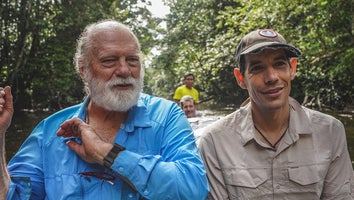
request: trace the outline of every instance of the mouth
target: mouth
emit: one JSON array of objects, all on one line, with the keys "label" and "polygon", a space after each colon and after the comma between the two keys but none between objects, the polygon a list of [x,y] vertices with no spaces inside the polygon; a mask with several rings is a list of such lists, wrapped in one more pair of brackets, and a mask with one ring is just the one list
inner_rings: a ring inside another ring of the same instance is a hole
[{"label": "mouth", "polygon": [[133,84],[128,84],[124,83],[126,84],[116,84],[112,86],[113,89],[126,90],[131,89],[133,86]]},{"label": "mouth", "polygon": [[280,95],[283,91],[284,87],[276,87],[278,88],[269,89],[262,92],[262,94],[266,95],[270,97],[276,97]]}]

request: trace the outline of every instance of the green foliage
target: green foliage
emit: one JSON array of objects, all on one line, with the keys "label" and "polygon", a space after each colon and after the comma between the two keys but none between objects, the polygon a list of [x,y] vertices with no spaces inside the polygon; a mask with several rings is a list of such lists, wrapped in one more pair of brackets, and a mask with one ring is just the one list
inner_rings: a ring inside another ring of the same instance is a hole
[{"label": "green foliage", "polygon": [[130,26],[140,39],[144,56],[149,56],[153,47],[160,53],[147,62],[144,92],[171,99],[175,88],[182,84],[181,79],[186,70],[196,74],[196,88],[201,92],[200,102],[231,104],[239,105],[247,97],[247,92],[238,87],[233,75],[236,47],[241,37],[250,31],[259,28],[273,28],[280,32],[289,42],[302,50],[303,54],[299,59],[297,78],[293,82],[292,96],[306,105],[341,109],[353,105],[354,49],[354,0],[297,0],[289,1],[267,0],[165,0],[171,11],[166,18],[166,30],[158,26],[163,19],[153,18],[145,6],[152,3],[148,0],[103,0],[99,1],[89,0],[76,0],[50,1],[36,0],[26,1],[2,0],[0,10],[0,75],[1,85],[12,85],[16,109],[48,109],[55,110],[81,101],[84,95],[82,83],[73,68],[72,59],[75,49],[76,40],[86,24],[107,18],[114,18]]},{"label": "green foliage", "polygon": [[[153,46],[158,33],[157,24],[160,20],[152,18],[150,11],[136,0],[125,0],[121,1],[107,0],[96,1],[92,0],[76,0],[50,1],[36,0],[26,1],[5,0],[1,2],[1,14],[0,18],[1,36],[0,48],[1,52],[0,65],[1,85],[11,85],[15,99],[15,109],[45,109],[56,110],[76,103],[82,100],[84,95],[82,82],[74,69],[72,61],[76,46],[76,41],[83,28],[88,24],[102,19],[111,18],[116,19],[130,26],[140,39],[143,53],[147,54]],[[141,1],[147,3],[148,1]]]},{"label": "green foliage", "polygon": [[[233,75],[233,70],[235,66],[235,52],[238,42],[242,36],[252,30],[260,28],[272,28],[280,32],[289,42],[302,50],[303,54],[299,59],[297,79],[293,82],[292,96],[303,102],[305,105],[338,109],[353,105],[353,66],[354,27],[354,0],[318,0],[314,1],[306,0],[283,1],[271,0],[254,0],[250,1],[238,0],[166,0],[171,12],[167,18],[167,31],[161,46],[160,45],[161,55],[156,58],[151,71],[174,75],[170,77],[160,77],[154,78],[154,82],[148,82],[150,91],[167,98],[171,97],[171,92],[180,84],[179,79],[187,70],[196,72],[197,87],[202,95],[202,101],[212,100],[213,102],[229,104],[238,104],[247,97],[247,93],[237,87]],[[168,82],[162,87],[155,83]],[[168,78],[167,80],[158,80]]]}]

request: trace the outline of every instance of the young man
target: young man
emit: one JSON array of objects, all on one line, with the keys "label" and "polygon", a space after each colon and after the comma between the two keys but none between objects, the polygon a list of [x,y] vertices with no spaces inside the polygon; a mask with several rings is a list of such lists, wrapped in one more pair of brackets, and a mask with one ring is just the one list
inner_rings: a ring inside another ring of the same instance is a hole
[{"label": "young man", "polygon": [[184,85],[178,87],[175,91],[173,98],[178,105],[182,97],[186,95],[190,95],[194,100],[195,105],[196,109],[199,102],[199,92],[193,87],[195,79],[193,74],[189,72],[184,75],[184,80],[183,78]]},{"label": "young man", "polygon": [[206,166],[208,179],[210,186],[210,193],[207,199],[289,199],[293,200],[306,199],[314,200],[319,199],[353,199],[351,192],[353,180],[353,170],[347,147],[345,130],[343,124],[333,117],[301,106],[296,100],[290,97],[291,82],[296,76],[296,58],[302,53],[298,49],[287,43],[281,35],[273,30],[264,29],[250,32],[241,41],[237,50],[237,60],[238,68],[234,68],[234,74],[238,84],[242,89],[247,89],[250,97],[238,110],[206,128],[199,141],[199,149]]},{"label": "young man", "polygon": [[136,36],[124,25],[112,20],[95,23],[86,27],[79,40],[75,57],[76,68],[90,93],[83,103],[60,111],[45,119],[37,126],[6,167],[5,158],[5,133],[10,123],[13,111],[10,87],[0,88],[0,199],[162,199],[204,199],[209,191],[204,167],[196,146],[192,130],[182,110],[173,102],[141,93],[143,82],[144,70],[141,65],[141,56],[140,45]]}]

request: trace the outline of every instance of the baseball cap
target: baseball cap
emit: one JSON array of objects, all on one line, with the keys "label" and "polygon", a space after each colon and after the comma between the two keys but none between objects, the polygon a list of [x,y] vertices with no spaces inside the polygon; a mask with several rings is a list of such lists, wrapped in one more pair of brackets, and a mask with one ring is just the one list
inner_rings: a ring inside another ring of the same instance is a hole
[{"label": "baseball cap", "polygon": [[267,48],[283,48],[286,52],[286,54],[290,57],[297,57],[301,55],[301,51],[295,47],[287,43],[283,36],[276,32],[275,30],[271,29],[260,29],[251,32],[244,36],[241,40],[237,48],[236,56],[237,62],[239,65],[240,63],[240,59],[242,55],[244,55],[252,53],[258,53],[264,49]]}]

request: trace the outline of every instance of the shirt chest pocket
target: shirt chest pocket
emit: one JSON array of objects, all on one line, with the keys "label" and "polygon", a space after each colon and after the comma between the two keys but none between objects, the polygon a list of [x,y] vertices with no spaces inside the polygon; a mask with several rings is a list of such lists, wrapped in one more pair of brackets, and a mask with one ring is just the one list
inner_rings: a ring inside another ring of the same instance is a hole
[{"label": "shirt chest pocket", "polygon": [[[96,199],[98,200],[103,199],[109,199],[115,197],[120,197],[120,188],[117,189],[117,181],[114,185],[113,182],[101,179],[91,175],[72,174],[70,175],[62,175],[54,177],[50,177],[46,178],[46,184],[51,186],[46,190],[47,199]],[[105,191],[104,193],[101,191]]]},{"label": "shirt chest pocket", "polygon": [[313,164],[315,165],[300,166],[296,167],[289,167],[288,170],[289,182],[286,184],[289,186],[288,193],[293,194],[301,192],[310,196],[311,195],[311,199],[319,199],[321,195],[324,182],[324,178],[327,171],[327,168],[323,165],[317,164]]},{"label": "shirt chest pocket", "polygon": [[232,169],[224,169],[224,177],[226,186],[230,199],[253,199],[259,195],[256,191],[260,188],[264,188],[269,177],[267,173],[266,169],[239,169],[236,168]]},{"label": "shirt chest pocket", "polygon": [[287,194],[287,196],[296,195],[300,192],[309,195],[310,199],[318,199],[321,194],[323,186],[323,178],[327,171],[326,165],[314,164],[310,165],[291,167],[281,167],[273,170],[273,177],[271,176],[272,172],[272,169],[241,169],[243,168],[224,169],[223,171],[226,188],[230,199],[258,199],[265,195],[270,195],[274,191],[278,194]]},{"label": "shirt chest pocket", "polygon": [[256,188],[267,180],[267,174],[265,170],[266,169],[227,169],[229,170],[225,170],[225,182],[227,185],[231,185],[245,187]]},{"label": "shirt chest pocket", "polygon": [[289,180],[304,186],[314,184],[320,182],[323,176],[324,175],[321,175],[320,165],[311,165],[309,166],[302,166],[290,168],[288,170],[289,176]]}]

